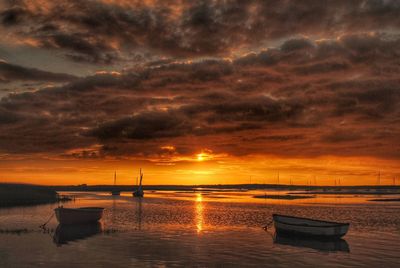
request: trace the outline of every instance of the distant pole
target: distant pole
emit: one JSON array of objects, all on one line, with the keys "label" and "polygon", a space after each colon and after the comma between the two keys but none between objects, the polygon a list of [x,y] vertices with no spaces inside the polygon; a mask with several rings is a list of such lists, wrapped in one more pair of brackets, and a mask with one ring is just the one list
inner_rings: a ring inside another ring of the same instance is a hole
[{"label": "distant pole", "polygon": [[266,197],[266,179],[264,176],[264,193]]},{"label": "distant pole", "polygon": [[380,187],[381,179],[381,174],[379,170],[378,175],[378,184]]},{"label": "distant pole", "polygon": [[278,170],[277,179],[277,183],[279,186],[279,172]]}]

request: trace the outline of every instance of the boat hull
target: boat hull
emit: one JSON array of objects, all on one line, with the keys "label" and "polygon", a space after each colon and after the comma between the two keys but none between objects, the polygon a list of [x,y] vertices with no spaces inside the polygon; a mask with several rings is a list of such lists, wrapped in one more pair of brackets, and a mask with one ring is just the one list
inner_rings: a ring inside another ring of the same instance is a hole
[{"label": "boat hull", "polygon": [[104,208],[96,207],[73,208],[66,208],[60,207],[55,209],[55,214],[57,219],[59,223],[64,225],[66,224],[70,224],[89,223],[98,222],[102,217]]},{"label": "boat hull", "polygon": [[309,236],[324,238],[339,238],[345,235],[349,228],[349,223],[342,223],[323,221],[304,218],[287,216],[274,214],[273,216],[274,224],[275,229],[278,234],[288,235]]},{"label": "boat hull", "polygon": [[135,197],[143,197],[144,196],[144,192],[139,190],[135,191],[131,194]]},{"label": "boat hull", "polygon": [[111,195],[116,196],[120,196],[120,191],[114,190],[111,192]]}]

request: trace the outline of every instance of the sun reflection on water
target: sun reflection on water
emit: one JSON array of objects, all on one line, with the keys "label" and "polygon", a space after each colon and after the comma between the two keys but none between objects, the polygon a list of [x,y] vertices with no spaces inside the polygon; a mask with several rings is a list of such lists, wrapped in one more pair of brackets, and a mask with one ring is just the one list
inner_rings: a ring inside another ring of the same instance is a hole
[{"label": "sun reflection on water", "polygon": [[202,232],[203,228],[204,219],[203,215],[204,209],[203,202],[203,198],[201,193],[197,193],[196,196],[196,207],[195,205],[196,212],[196,216],[195,220],[196,224],[196,229],[198,234]]}]

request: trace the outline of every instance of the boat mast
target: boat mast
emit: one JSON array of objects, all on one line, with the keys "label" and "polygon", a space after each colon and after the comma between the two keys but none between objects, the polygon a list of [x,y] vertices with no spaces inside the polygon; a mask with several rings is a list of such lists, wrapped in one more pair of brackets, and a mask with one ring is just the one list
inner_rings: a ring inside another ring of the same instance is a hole
[{"label": "boat mast", "polygon": [[142,187],[142,183],[143,175],[141,167],[140,169],[140,177],[139,188],[141,191]]},{"label": "boat mast", "polygon": [[116,172],[115,170],[114,177],[114,187],[116,184]]}]

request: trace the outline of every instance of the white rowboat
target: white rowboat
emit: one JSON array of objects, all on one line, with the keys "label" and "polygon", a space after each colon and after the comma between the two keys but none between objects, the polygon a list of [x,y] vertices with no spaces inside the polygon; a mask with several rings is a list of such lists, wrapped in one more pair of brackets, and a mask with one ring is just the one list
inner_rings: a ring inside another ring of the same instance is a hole
[{"label": "white rowboat", "polygon": [[96,222],[100,220],[103,215],[103,212],[104,208],[98,207],[91,207],[73,208],[69,208],[59,207],[55,209],[55,214],[57,219],[60,224],[72,224],[87,223]]},{"label": "white rowboat", "polygon": [[276,232],[283,234],[289,234],[307,236],[312,236],[330,238],[338,238],[344,236],[347,232],[349,228],[349,223],[344,223],[325,221],[306,218],[297,217],[281,215],[277,214],[273,214],[273,220]]}]

